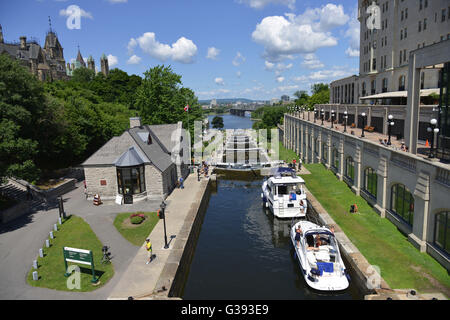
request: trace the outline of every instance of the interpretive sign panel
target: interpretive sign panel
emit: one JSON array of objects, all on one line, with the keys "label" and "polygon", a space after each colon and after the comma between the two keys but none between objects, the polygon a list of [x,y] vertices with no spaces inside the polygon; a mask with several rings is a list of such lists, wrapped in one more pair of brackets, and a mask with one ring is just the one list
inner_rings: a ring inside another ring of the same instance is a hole
[{"label": "interpretive sign panel", "polygon": [[93,278],[91,282],[95,283],[99,280],[95,278],[95,274],[93,254],[91,250],[89,250],[67,247],[63,247],[63,253],[66,272],[65,275],[67,277],[71,275],[67,271],[68,267],[67,263],[69,262],[87,265],[91,266]]}]

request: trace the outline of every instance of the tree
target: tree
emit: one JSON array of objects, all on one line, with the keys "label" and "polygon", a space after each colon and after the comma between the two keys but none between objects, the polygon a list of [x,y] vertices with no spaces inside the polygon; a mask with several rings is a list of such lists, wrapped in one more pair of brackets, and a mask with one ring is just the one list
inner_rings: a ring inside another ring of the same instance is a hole
[{"label": "tree", "polygon": [[308,104],[309,96],[306,91],[299,91],[301,90],[294,92],[294,96],[298,97],[297,98],[295,101],[295,104],[300,106]]},{"label": "tree", "polygon": [[212,121],[212,127],[215,129],[223,129],[224,127],[224,125],[223,118],[218,116],[215,116]]},{"label": "tree", "polygon": [[13,176],[31,181],[36,179],[39,175],[39,171],[35,163],[35,157],[38,151],[38,139],[41,132],[38,125],[45,109],[45,98],[42,84],[26,69],[16,61],[11,59],[8,55],[0,54],[0,165],[0,179],[10,176]]}]

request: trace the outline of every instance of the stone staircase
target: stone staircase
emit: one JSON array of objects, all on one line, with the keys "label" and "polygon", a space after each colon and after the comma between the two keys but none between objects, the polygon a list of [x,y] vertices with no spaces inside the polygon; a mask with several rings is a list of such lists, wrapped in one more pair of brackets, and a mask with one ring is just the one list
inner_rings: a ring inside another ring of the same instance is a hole
[{"label": "stone staircase", "polygon": [[0,223],[6,223],[12,220],[41,206],[44,201],[39,195],[33,194],[32,200],[27,200],[27,194],[26,187],[12,180],[8,180],[8,182],[0,186],[0,194],[7,198],[14,200],[17,202],[15,205],[7,209],[0,213]]}]

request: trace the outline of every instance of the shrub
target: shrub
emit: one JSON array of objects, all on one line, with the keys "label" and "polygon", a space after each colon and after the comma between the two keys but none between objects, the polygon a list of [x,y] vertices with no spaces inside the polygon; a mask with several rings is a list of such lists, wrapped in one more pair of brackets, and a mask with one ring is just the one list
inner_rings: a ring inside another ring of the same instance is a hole
[{"label": "shrub", "polygon": [[145,218],[145,215],[141,213],[135,213],[137,214],[133,214],[130,216],[130,220],[132,224],[139,224],[143,222]]}]

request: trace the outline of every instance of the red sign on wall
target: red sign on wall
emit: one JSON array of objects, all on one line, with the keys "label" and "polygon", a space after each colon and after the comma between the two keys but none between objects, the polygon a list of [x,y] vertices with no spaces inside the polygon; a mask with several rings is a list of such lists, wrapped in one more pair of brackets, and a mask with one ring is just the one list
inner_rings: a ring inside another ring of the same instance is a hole
[{"label": "red sign on wall", "polygon": [[100,185],[102,186],[106,186],[107,185],[107,181],[105,180],[100,180]]}]

